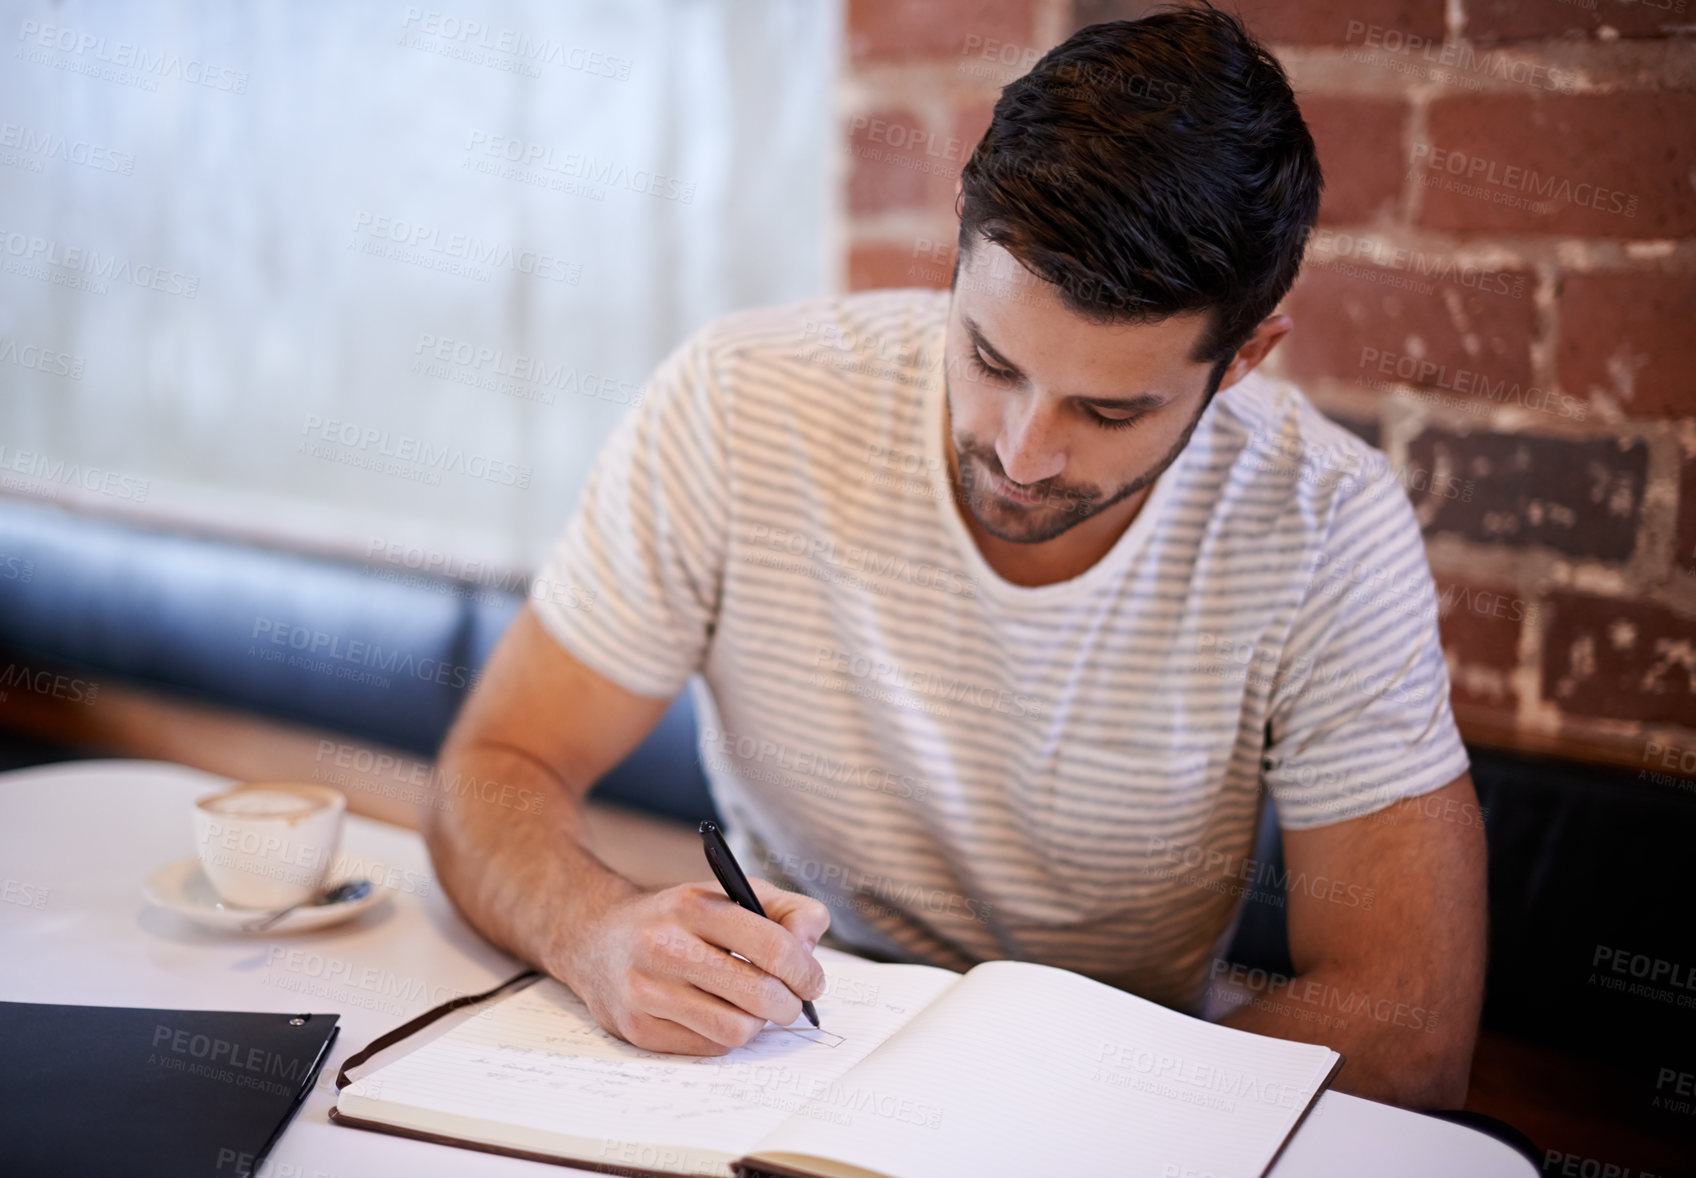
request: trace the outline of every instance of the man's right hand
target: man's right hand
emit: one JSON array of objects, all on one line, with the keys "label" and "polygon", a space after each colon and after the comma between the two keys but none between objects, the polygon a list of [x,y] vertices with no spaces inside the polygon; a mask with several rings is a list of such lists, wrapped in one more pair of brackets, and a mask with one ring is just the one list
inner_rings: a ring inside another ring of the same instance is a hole
[{"label": "man's right hand", "polygon": [[762,878],[748,879],[768,917],[761,917],[734,904],[716,884],[687,884],[615,899],[572,938],[569,945],[543,964],[577,993],[603,1028],[636,1046],[653,1051],[695,1055],[722,1055],[752,1039],[770,1021],[787,1027],[802,1015],[801,1000],[822,995],[826,975],[811,951],[831,921],[827,907],[810,897],[781,889]]}]

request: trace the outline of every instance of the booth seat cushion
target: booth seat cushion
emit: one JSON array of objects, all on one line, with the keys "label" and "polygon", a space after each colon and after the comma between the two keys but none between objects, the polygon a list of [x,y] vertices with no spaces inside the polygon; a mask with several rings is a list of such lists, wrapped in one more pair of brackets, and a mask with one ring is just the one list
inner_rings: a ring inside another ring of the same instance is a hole
[{"label": "booth seat cushion", "polygon": [[[231,543],[148,531],[15,501],[0,501],[0,644],[19,660],[39,659],[226,707],[247,710],[432,756],[497,641],[524,602],[519,595],[466,588],[442,578],[383,579],[356,566]],[[597,796],[695,822],[713,812],[696,753],[691,693],[683,691],[646,741],[597,785]]]}]

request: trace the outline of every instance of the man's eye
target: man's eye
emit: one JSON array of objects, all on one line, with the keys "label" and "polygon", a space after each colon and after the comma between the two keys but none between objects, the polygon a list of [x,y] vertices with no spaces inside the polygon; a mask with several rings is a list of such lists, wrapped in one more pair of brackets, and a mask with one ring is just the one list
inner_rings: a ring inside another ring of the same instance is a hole
[{"label": "man's eye", "polygon": [[1142,415],[1135,414],[1122,418],[1110,418],[1093,409],[1089,409],[1088,414],[1095,424],[1108,429],[1123,429],[1134,425],[1140,420]]},{"label": "man's eye", "polygon": [[989,364],[982,356],[980,351],[974,347],[970,354],[970,361],[979,374],[988,377],[1001,380],[1010,380],[1013,375],[1012,371]]}]

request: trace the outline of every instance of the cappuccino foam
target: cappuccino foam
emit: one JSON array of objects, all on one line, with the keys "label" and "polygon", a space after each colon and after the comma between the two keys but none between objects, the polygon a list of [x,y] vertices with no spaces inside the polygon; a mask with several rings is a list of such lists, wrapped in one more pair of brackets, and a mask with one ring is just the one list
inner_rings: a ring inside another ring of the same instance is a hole
[{"label": "cappuccino foam", "polygon": [[206,800],[203,808],[216,813],[233,816],[293,818],[323,810],[331,803],[324,797],[314,793],[296,792],[278,788],[238,790]]}]

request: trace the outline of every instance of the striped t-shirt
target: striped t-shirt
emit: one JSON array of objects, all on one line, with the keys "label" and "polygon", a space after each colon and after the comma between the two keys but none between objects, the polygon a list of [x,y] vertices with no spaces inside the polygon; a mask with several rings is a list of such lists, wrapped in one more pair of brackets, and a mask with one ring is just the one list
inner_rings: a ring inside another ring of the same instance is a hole
[{"label": "striped t-shirt", "polygon": [[[661,362],[644,401],[609,436],[543,576],[584,589],[585,609],[538,601],[543,624],[578,659],[632,692],[667,699],[695,679],[701,758],[733,848],[747,872],[821,899],[832,909],[831,944],[872,955],[965,969],[983,959],[1020,958],[1068,968],[1181,1010],[1199,1011],[1210,960],[1225,948],[1244,895],[1269,883],[1269,867],[1251,857],[1266,784],[1284,829],[1308,828],[1364,814],[1448,783],[1469,767],[1452,718],[1432,583],[1415,515],[1385,456],[1319,414],[1295,386],[1253,373],[1213,398],[1185,447],[1107,555],[1073,580],[1027,588],[1003,580],[981,557],[952,499],[943,440],[943,364],[948,292],[894,289],[724,315],[697,331]],[[1338,904],[1369,905],[1373,896],[1350,880],[1285,880]]]}]

